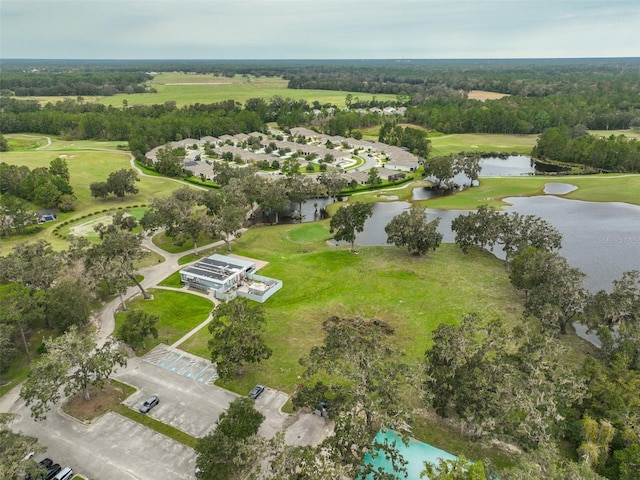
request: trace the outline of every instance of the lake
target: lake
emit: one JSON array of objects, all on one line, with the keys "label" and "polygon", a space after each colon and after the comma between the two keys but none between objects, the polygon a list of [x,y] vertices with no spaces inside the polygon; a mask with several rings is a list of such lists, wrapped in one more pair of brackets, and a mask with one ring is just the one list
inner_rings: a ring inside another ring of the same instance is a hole
[{"label": "lake", "polygon": [[[489,157],[480,159],[479,163],[481,167],[479,177],[496,177],[531,175],[535,174],[535,168],[533,163],[531,157],[519,155],[511,155],[504,158],[498,157]],[[426,188],[415,188],[413,192],[412,200],[424,200],[438,197],[447,194],[452,194],[456,192],[443,192],[442,190]],[[459,185],[469,185],[470,179],[462,173],[453,177],[452,181]],[[433,177],[426,177],[433,182],[437,180]]]},{"label": "lake", "polygon": [[[640,206],[621,203],[608,203],[586,202],[561,198],[553,196],[536,196],[504,199],[511,205],[504,208],[505,212],[515,212],[525,215],[537,215],[546,220],[563,234],[563,245],[560,254],[567,258],[570,264],[582,270],[587,276],[585,287],[593,292],[604,289],[609,290],[612,281],[621,277],[623,272],[640,268]],[[366,221],[364,231],[356,236],[356,244],[363,246],[380,246],[387,245],[385,227],[393,217],[410,208],[411,204],[407,202],[375,203],[373,216]],[[439,230],[443,235],[443,242],[454,242],[455,234],[450,230],[451,221],[459,215],[469,213],[466,211],[427,209],[428,220],[441,218]],[[496,256],[504,258],[503,251],[495,251]]]}]

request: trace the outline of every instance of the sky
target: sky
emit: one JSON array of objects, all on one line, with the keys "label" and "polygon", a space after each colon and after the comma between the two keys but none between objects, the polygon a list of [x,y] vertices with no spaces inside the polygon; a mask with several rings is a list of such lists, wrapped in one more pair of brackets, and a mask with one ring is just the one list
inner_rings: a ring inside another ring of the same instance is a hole
[{"label": "sky", "polygon": [[0,0],[0,58],[111,59],[418,59],[640,57],[640,0],[95,0]]}]

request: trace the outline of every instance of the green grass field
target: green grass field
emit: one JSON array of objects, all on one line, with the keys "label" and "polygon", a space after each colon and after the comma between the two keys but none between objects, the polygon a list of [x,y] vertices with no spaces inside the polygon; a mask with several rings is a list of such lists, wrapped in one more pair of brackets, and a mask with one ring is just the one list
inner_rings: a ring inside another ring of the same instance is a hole
[{"label": "green grass field", "polygon": [[53,235],[53,229],[61,222],[74,220],[86,215],[109,210],[150,203],[153,198],[168,195],[185,184],[162,177],[140,177],[141,181],[137,185],[140,193],[122,199],[110,198],[104,200],[91,197],[89,186],[92,182],[105,181],[109,173],[124,168],[131,168],[129,153],[116,149],[123,142],[65,141],[52,138],[51,145],[42,147],[47,144],[45,136],[6,135],[10,142],[14,137],[22,140],[28,137],[31,147],[27,149],[0,153],[0,162],[17,165],[24,165],[32,169],[38,167],[48,167],[51,161],[60,156],[66,159],[69,169],[72,187],[77,198],[75,211],[67,213],[60,213],[58,221],[44,225],[44,230],[36,235],[4,237],[0,242],[0,255],[6,255],[17,242],[34,241],[41,238],[48,241],[57,249],[66,249],[66,242]]},{"label": "green grass field", "polygon": [[274,96],[299,100],[306,100],[310,103],[316,100],[321,104],[329,104],[344,107],[345,98],[349,93],[365,101],[374,98],[381,100],[396,100],[395,95],[379,94],[374,95],[359,92],[301,89],[287,89],[288,81],[278,77],[253,77],[245,78],[239,75],[231,78],[202,74],[188,74],[176,72],[156,75],[149,85],[157,90],[157,93],[137,94],[124,94],[99,98],[99,103],[121,107],[125,99],[129,106],[159,104],[169,101],[175,101],[178,106],[188,105],[197,103],[208,104],[232,99],[243,104],[250,98],[262,98],[268,100]]},{"label": "green grass field", "polygon": [[[329,315],[376,317],[390,321],[397,330],[394,342],[405,351],[410,362],[419,361],[430,342],[430,333],[439,323],[457,323],[465,313],[476,311],[489,318],[499,317],[513,323],[519,318],[522,310],[520,298],[513,292],[502,263],[489,254],[474,252],[464,256],[456,245],[444,245],[434,253],[422,258],[409,256],[405,250],[393,248],[362,248],[357,256],[344,248],[329,247],[324,241],[330,237],[327,222],[320,223],[277,226],[252,229],[234,242],[234,253],[271,262],[258,273],[283,280],[283,289],[265,303],[268,319],[266,342],[273,350],[273,356],[266,362],[250,369],[242,378],[225,385],[235,391],[244,392],[258,381],[289,393],[298,382],[298,376],[303,372],[297,360],[322,341],[321,322]],[[180,347],[197,355],[208,357],[207,342],[209,334],[205,328]]]},{"label": "green grass field", "polygon": [[525,155],[530,155],[532,149],[536,143],[538,135],[517,135],[495,134],[453,134],[430,138],[432,147],[430,156],[442,156],[462,152],[494,152],[515,153]]},{"label": "green grass field", "polygon": [[[143,355],[157,345],[161,343],[173,343],[205,320],[213,308],[213,302],[202,297],[182,292],[178,292],[160,289],[153,289],[148,292],[153,295],[153,300],[145,300],[140,297],[136,297],[126,303],[129,309],[141,309],[149,314],[159,316],[159,321],[156,327],[159,333],[158,338],[149,338],[146,342],[146,348],[140,348],[136,351],[136,355]],[[115,319],[115,326],[116,332],[126,318],[126,312],[117,312]]]},{"label": "green grass field", "polygon": [[482,204],[489,204],[499,209],[506,204],[502,199],[509,197],[544,195],[544,187],[546,183],[567,183],[575,185],[579,188],[564,196],[569,199],[598,202],[623,202],[640,205],[640,175],[612,175],[570,176],[539,176],[503,177],[481,178],[479,186],[459,192],[454,195],[416,202],[414,203],[428,208],[449,209],[473,209]]},{"label": "green grass field", "polygon": [[611,135],[623,135],[629,138],[640,140],[640,129],[637,128],[629,130],[590,130],[589,133],[593,135],[596,135],[604,137],[608,137]]}]

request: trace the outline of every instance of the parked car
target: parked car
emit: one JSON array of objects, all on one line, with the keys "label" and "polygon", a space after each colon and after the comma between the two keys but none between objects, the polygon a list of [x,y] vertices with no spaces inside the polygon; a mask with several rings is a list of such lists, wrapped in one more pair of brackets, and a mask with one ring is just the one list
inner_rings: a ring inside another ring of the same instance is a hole
[{"label": "parked car", "polygon": [[257,399],[263,392],[266,388],[262,385],[258,384],[250,391],[249,397],[253,399]]},{"label": "parked car", "polygon": [[53,465],[53,460],[49,458],[44,458],[44,459],[38,462],[38,466],[41,467],[47,468],[47,469]]},{"label": "parked car", "polygon": [[71,467],[66,467],[60,471],[54,478],[53,480],[71,480],[74,474],[74,473]]},{"label": "parked car", "polygon": [[23,457],[22,461],[26,461],[31,459],[35,454],[36,453],[32,451],[28,453]]},{"label": "parked car", "polygon": [[140,406],[139,411],[142,413],[147,413],[154,407],[159,404],[159,397],[154,395],[155,396],[152,396],[147,400]]},{"label": "parked car", "polygon": [[44,480],[49,480],[53,479],[58,472],[62,469],[60,465],[56,463],[49,467],[45,476],[44,475]]},{"label": "parked car", "polygon": [[28,473],[25,476],[25,480],[43,480],[47,476],[49,468],[54,464],[53,460],[49,458],[45,458],[37,463],[37,467],[43,471],[43,473],[39,473],[34,476]]}]

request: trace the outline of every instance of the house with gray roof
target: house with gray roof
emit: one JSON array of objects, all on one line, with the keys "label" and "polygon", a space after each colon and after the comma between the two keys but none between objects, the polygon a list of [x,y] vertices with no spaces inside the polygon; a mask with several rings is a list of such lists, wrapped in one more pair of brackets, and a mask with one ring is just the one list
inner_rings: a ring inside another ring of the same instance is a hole
[{"label": "house with gray roof", "polygon": [[387,146],[386,153],[388,160],[385,164],[385,168],[410,172],[414,172],[423,163],[420,159],[403,148],[395,146]]}]

